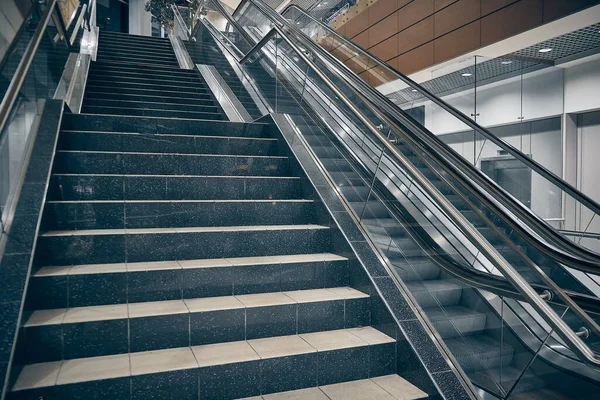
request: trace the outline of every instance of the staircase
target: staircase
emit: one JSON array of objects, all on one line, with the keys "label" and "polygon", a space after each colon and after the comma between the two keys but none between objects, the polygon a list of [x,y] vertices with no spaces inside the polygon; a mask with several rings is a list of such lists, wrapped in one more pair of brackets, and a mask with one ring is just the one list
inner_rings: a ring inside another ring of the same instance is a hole
[{"label": "staircase", "polygon": [[315,399],[422,399],[428,396],[397,375],[396,340],[371,326],[371,295],[352,288],[351,271],[359,266],[337,253],[330,237],[329,216],[315,204],[314,193],[271,125],[257,122],[247,124],[228,122],[198,73],[179,69],[167,40],[101,32],[98,60],[91,68],[82,114],[64,114],[36,250],[34,271],[28,285],[25,311],[17,347],[16,363],[21,366],[11,390],[10,399],[228,399],[249,397]]}]

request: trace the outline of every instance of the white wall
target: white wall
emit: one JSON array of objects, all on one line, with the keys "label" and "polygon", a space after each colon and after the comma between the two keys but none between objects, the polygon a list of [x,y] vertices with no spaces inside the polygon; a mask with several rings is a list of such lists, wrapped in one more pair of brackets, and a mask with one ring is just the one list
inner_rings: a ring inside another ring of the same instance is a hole
[{"label": "white wall", "polygon": [[[579,150],[580,154],[579,161],[579,188],[585,193],[593,199],[600,202],[600,178],[598,161],[599,157],[600,143],[600,111],[580,115],[578,119],[578,138],[580,143]],[[597,215],[589,225],[589,221],[594,215],[585,208],[579,213],[575,226],[582,231],[588,227],[588,231],[596,233],[600,232],[600,220]],[[583,242],[586,246],[591,247],[597,251],[600,251],[600,240],[592,239]]]},{"label": "white wall", "polygon": [[129,0],[129,33],[131,34],[147,36],[151,36],[152,32],[151,14],[145,11],[144,7],[147,0]]},{"label": "white wall", "polygon": [[[547,117],[561,115],[563,111],[563,70],[559,68],[549,68],[524,76],[522,83],[520,77],[508,79],[499,83],[478,87],[476,100],[477,110],[477,122],[486,127],[508,124],[518,122],[521,115],[524,117],[523,121],[529,121]],[[441,134],[468,130],[467,126],[445,111],[438,107],[428,103],[425,107],[425,124],[427,128],[436,134]],[[475,95],[473,89],[444,97],[444,100],[468,116],[475,112]]]},{"label": "white wall", "polygon": [[596,110],[600,109],[600,60],[595,60],[590,62],[565,69],[565,113],[579,113],[587,111]]}]

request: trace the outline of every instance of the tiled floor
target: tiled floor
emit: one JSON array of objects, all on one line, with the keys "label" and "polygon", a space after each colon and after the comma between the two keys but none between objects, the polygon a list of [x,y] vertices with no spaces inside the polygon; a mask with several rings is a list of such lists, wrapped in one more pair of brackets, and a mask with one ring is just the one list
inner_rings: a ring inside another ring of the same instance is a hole
[{"label": "tiled floor", "polygon": [[269,394],[268,395],[246,398],[242,400],[356,400],[413,400],[426,398],[427,394],[417,388],[402,378],[397,375],[389,375],[376,378],[354,381],[286,392]]}]

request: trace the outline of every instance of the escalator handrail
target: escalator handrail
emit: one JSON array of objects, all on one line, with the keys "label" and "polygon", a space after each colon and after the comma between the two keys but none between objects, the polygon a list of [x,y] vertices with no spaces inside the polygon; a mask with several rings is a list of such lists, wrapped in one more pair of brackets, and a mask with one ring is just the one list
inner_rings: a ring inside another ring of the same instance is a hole
[{"label": "escalator handrail", "polygon": [[[376,63],[413,88],[417,90],[428,99],[436,104],[470,127],[490,140],[494,143],[550,181],[564,191],[568,193],[578,201],[583,204],[596,214],[600,214],[600,204],[586,195],[558,176],[523,153],[515,147],[499,138],[488,130],[480,125],[451,105],[445,102],[402,73],[391,67],[376,56],[368,52],[338,33],[328,26],[317,20],[308,14],[295,4],[290,4],[281,12],[283,16],[288,9],[295,8],[306,16],[314,21],[334,35],[345,44],[351,46],[358,51],[375,61]],[[240,8],[244,2],[242,2],[238,8]]]},{"label": "escalator handrail", "polygon": [[[425,133],[424,138],[428,145],[434,148],[437,154],[442,153],[453,161],[446,165],[453,170],[457,165],[463,168],[462,172],[480,185],[492,192],[494,200],[498,201],[521,219],[536,227],[536,232],[541,232],[544,239],[561,250],[559,251],[541,242],[519,223],[515,223],[512,217],[508,216],[503,211],[499,213],[505,222],[509,223],[523,235],[539,250],[571,267],[585,272],[598,273],[600,269],[599,255],[576,244],[557,232],[541,218],[509,195],[487,176],[483,174],[442,142],[437,137],[421,127],[416,125],[409,120],[407,116],[378,91],[366,83],[346,66],[319,46],[315,44],[320,49],[321,54],[326,53],[329,58],[335,60],[339,65],[344,67],[348,77],[352,78],[362,86],[361,93],[366,94],[370,102],[374,102],[413,127]],[[245,2],[241,2],[239,10]],[[494,203],[486,200],[485,203]]]},{"label": "escalator handrail", "polygon": [[[429,196],[433,198],[451,220],[460,228],[462,232],[503,275],[521,294],[526,300],[544,319],[569,345],[572,351],[585,363],[595,368],[600,368],[600,359],[565,322],[556,313],[535,290],[529,284],[480,233],[466,219],[432,183],[428,181],[418,169],[394,146],[387,139],[372,122],[306,55],[288,36],[290,33],[297,38],[293,31],[285,33],[278,25],[286,26],[287,22],[278,21],[278,15],[267,6],[258,1],[252,0],[245,0],[250,2],[272,22],[276,22],[270,31],[276,30],[280,38],[284,40],[326,85],[352,112],[399,162],[419,184]],[[236,21],[224,10],[223,16],[233,25],[242,29]],[[573,309],[580,309],[575,303],[563,299],[568,297],[563,291],[564,297],[560,297]],[[377,110],[369,103],[365,103],[372,113],[379,114]]]},{"label": "escalator handrail", "polygon": [[[50,2],[44,11],[28,45],[23,55],[0,104],[0,139],[2,138],[4,127],[9,117],[13,105],[17,98],[38,48],[44,33],[51,19],[57,5],[57,0],[50,0]],[[65,32],[63,32],[63,39],[68,48],[68,43]],[[62,29],[65,27],[61,26],[56,28]],[[59,16],[60,23],[63,19]]]},{"label": "escalator handrail", "polygon": [[[558,233],[543,220],[529,209],[513,198],[509,196],[490,179],[486,176],[483,176],[483,180],[477,176],[482,174],[472,165],[467,162],[459,154],[455,154],[453,149],[449,154],[444,143],[434,135],[425,131],[437,144],[433,147],[441,146],[442,150],[436,151],[443,151],[455,161],[450,165],[459,165],[464,168],[463,172],[469,176],[476,176],[481,185],[495,192],[495,198],[502,201],[503,205],[519,216],[519,218],[524,219],[533,225],[540,231],[545,233],[544,238],[557,247],[564,249],[565,254],[555,253],[551,250],[547,249],[544,245],[536,246],[543,251],[548,251],[554,256],[561,258],[566,263],[574,263],[571,267],[579,269],[577,265],[580,261],[576,259],[570,260],[566,254],[571,253],[575,254],[582,259],[588,259],[593,263],[587,265],[585,271],[590,272],[597,273],[599,269],[598,259],[599,255],[594,252],[580,246]],[[554,176],[561,181],[558,183],[547,176],[540,169],[535,171],[550,180],[560,188],[572,195],[563,184],[568,185],[563,179]],[[325,25],[316,20],[309,15],[305,14],[342,40],[348,41]],[[497,144],[502,147],[512,146],[496,137],[488,131],[485,131],[490,135],[494,136],[497,140]],[[534,161],[532,159],[521,153],[525,158],[528,166],[530,162],[535,164],[540,168],[546,169]],[[378,96],[386,98],[378,91],[373,89],[370,85],[365,85],[372,89]],[[445,103],[441,100],[429,93],[429,94],[440,102],[439,106],[443,107]],[[580,195],[592,201],[584,194],[571,187],[572,189],[577,191]],[[356,74],[344,65],[351,76]],[[368,53],[364,53],[380,62],[382,61]],[[418,90],[425,90],[413,82],[413,83]],[[474,121],[463,115],[466,119],[474,124]],[[398,107],[392,104],[394,110],[398,111]],[[356,76],[356,79],[363,81],[361,77]],[[531,238],[534,238],[529,233],[525,234]],[[356,47],[352,42],[347,43]],[[357,46],[357,50],[364,51]],[[405,115],[402,119],[407,120]],[[401,74],[394,70],[390,70],[394,72]],[[588,205],[584,200],[584,205]],[[385,65],[386,68],[392,68]],[[506,148],[508,152],[511,149]],[[515,147],[515,151],[519,152]],[[582,200],[575,196],[578,200]],[[446,105],[451,108],[452,106]]]}]

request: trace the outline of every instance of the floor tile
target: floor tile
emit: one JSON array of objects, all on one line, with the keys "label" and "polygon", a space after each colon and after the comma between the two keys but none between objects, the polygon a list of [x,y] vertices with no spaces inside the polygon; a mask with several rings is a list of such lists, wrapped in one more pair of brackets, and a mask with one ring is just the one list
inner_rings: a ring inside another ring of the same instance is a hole
[{"label": "floor tile", "polygon": [[319,388],[308,388],[306,389],[301,389],[297,390],[278,393],[268,394],[263,396],[263,400],[330,400]]},{"label": "floor tile", "polygon": [[160,315],[166,315],[188,313],[188,309],[182,300],[170,300],[168,301],[151,302],[141,303],[132,303],[128,305],[129,311],[129,317],[133,318]]},{"label": "floor tile", "polygon": [[260,294],[256,294],[240,295],[236,296],[238,300],[242,302],[246,307],[258,307],[279,305],[292,304],[297,303],[289,297],[282,293],[262,293]]},{"label": "floor tile", "polygon": [[184,301],[188,308],[190,312],[201,312],[221,310],[244,308],[244,304],[239,301],[236,297],[232,296],[224,296],[220,297],[201,298],[195,299],[185,299]]},{"label": "floor tile", "polygon": [[323,301],[336,300],[342,300],[343,298],[335,293],[327,289],[311,289],[309,290],[305,290],[282,292],[286,295],[297,302],[301,302],[303,303]]},{"label": "floor tile", "polygon": [[380,344],[385,343],[391,343],[395,341],[394,339],[388,336],[376,329],[372,327],[361,327],[359,328],[355,328],[347,329],[347,331],[353,334],[366,342],[370,345]]},{"label": "floor tile", "polygon": [[13,387],[13,390],[18,391],[16,390],[30,389],[55,385],[60,369],[62,362],[57,360],[56,362],[52,362],[36,364],[26,365],[21,372]]},{"label": "floor tile", "polygon": [[332,400],[395,400],[394,397],[382,388],[370,380],[366,379],[364,380],[340,383],[331,385],[321,386],[321,390]]},{"label": "floor tile", "polygon": [[130,365],[129,354],[116,355],[88,358],[69,360],[64,361],[59,372],[57,384],[61,385],[65,384],[106,379],[121,377],[125,377],[130,375]]},{"label": "floor tile", "polygon": [[427,398],[427,394],[398,375],[389,375],[370,379],[375,383],[392,395],[396,400],[407,400]]},{"label": "floor tile", "polygon": [[331,288],[327,288],[329,290],[345,299],[348,298],[354,298],[369,297],[369,295],[361,292],[355,289],[348,287],[335,287]]},{"label": "floor tile", "polygon": [[81,265],[77,265],[72,267],[69,272],[69,275],[75,275],[105,273],[125,273],[127,269],[125,263],[117,263],[113,264],[101,264]]},{"label": "floor tile", "polygon": [[144,271],[169,270],[178,269],[182,268],[180,264],[176,261],[159,261],[157,262],[145,262],[127,263],[127,271],[131,272]]},{"label": "floor tile", "polygon": [[187,347],[185,348],[179,348],[135,353],[131,353],[131,375],[137,375],[146,374],[184,369],[198,368],[198,364],[191,349]]},{"label": "floor tile", "polygon": [[64,319],[64,323],[78,323],[82,322],[95,321],[119,319],[125,319],[128,315],[127,304],[116,304],[114,305],[106,305],[98,306],[80,307],[68,309]]},{"label": "floor tile", "polygon": [[52,309],[50,310],[39,310],[35,311],[31,314],[23,326],[27,327],[46,325],[59,324],[62,323],[67,312],[67,309]]},{"label": "floor tile", "polygon": [[337,330],[335,331],[317,332],[304,334],[300,335],[303,339],[318,351],[325,351],[343,348],[362,346],[368,345],[365,341],[345,330]]},{"label": "floor tile", "polygon": [[230,267],[233,265],[226,259],[221,259],[212,259],[190,260],[179,260],[178,262],[181,267],[185,269],[188,268],[209,268],[226,267]]},{"label": "floor tile", "polygon": [[248,342],[261,358],[267,358],[287,356],[298,354],[302,354],[315,352],[316,350],[305,341],[298,335],[268,338],[248,340]]},{"label": "floor tile", "polygon": [[261,359],[259,356],[254,350],[246,341],[242,341],[236,342],[214,344],[192,347],[192,350],[200,367],[242,362],[257,360]]}]

